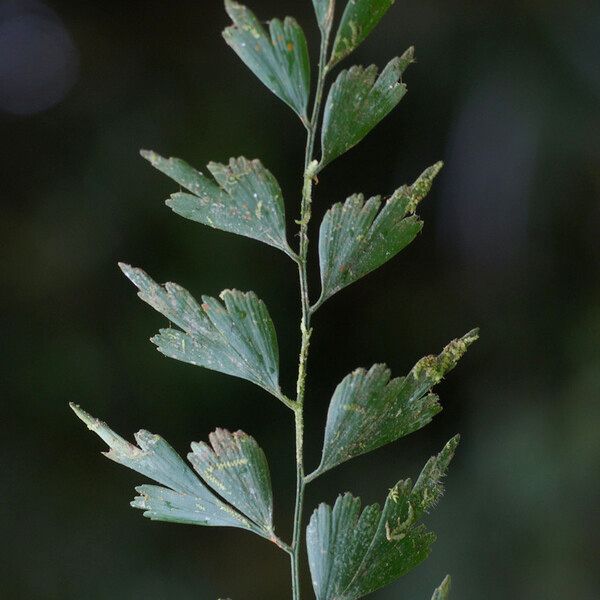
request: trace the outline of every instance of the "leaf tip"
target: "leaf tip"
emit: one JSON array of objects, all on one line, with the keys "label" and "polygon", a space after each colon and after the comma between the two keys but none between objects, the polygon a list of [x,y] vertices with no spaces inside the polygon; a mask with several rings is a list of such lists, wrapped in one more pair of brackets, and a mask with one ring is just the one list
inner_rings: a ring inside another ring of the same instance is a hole
[{"label": "leaf tip", "polygon": [[417,179],[408,189],[410,199],[405,212],[412,214],[416,211],[417,207],[429,192],[432,186],[434,180],[441,170],[443,166],[443,161],[438,161],[433,165],[424,170]]},{"label": "leaf tip", "polygon": [[81,421],[85,423],[88,429],[92,429],[96,426],[97,420],[84,410],[77,404],[71,401],[69,404],[70,407]]},{"label": "leaf tip", "polygon": [[228,15],[233,18],[230,11],[240,10],[241,6],[239,3],[234,0],[224,0],[224,7]]},{"label": "leaf tip", "polygon": [[450,575],[447,575],[442,582],[439,587],[435,590],[431,600],[447,600],[449,593],[451,589],[451,579]]},{"label": "leaf tip", "polygon": [[415,56],[415,48],[414,46],[410,46],[401,56],[401,60],[410,62],[414,62]]},{"label": "leaf tip", "polygon": [[133,266],[127,263],[122,262],[118,262],[118,266],[123,273],[137,288],[141,290],[142,285],[148,281],[148,277],[146,273],[141,269]]},{"label": "leaf tip", "polygon": [[410,46],[401,56],[395,59],[395,66],[399,71],[402,75],[406,69],[412,64],[416,62],[415,55],[415,50],[414,46]]},{"label": "leaf tip", "polygon": [[146,160],[154,167],[164,173],[169,174],[168,172],[164,171],[165,166],[166,166],[173,162],[172,158],[168,159],[155,152],[156,151],[143,149],[140,151],[140,155]]},{"label": "leaf tip", "polygon": [[[439,453],[430,459],[430,463],[431,468],[429,474],[432,479],[437,482],[444,477],[449,466],[454,457],[460,441],[460,435],[456,434],[447,442]],[[443,490],[440,487],[440,492]]]},{"label": "leaf tip", "polygon": [[140,269],[133,266],[127,263],[122,262],[118,262],[118,265],[123,274],[137,287],[140,288],[141,284],[140,279],[144,273]]},{"label": "leaf tip", "polygon": [[120,261],[117,264],[121,271],[126,275],[127,275],[132,272],[133,268],[132,266],[127,263]]},{"label": "leaf tip", "polygon": [[453,457],[460,442],[461,438],[461,434],[455,434],[447,443],[441,453],[447,456],[449,460]]},{"label": "leaf tip", "polygon": [[470,331],[462,338],[467,345],[468,346],[470,345],[479,339],[480,331],[479,327],[476,327]]},{"label": "leaf tip", "polygon": [[447,344],[439,355],[435,356],[433,355],[425,357],[418,362],[413,369],[412,373],[415,378],[419,378],[423,375],[434,384],[438,383],[443,379],[444,375],[455,367],[458,362],[466,352],[470,345],[478,339],[478,329],[473,329],[462,337],[453,340]]}]

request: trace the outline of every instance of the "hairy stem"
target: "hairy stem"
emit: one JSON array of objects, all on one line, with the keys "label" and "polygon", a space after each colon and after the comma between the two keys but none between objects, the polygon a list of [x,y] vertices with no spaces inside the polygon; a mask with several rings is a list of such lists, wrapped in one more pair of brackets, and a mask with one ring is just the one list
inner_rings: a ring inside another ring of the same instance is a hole
[{"label": "hairy stem", "polygon": [[302,316],[300,325],[301,333],[301,343],[294,410],[295,416],[296,472],[297,480],[292,543],[290,548],[293,600],[301,600],[300,578],[300,561],[302,522],[305,482],[303,450],[304,410],[305,389],[309,348],[312,330],[310,325],[311,315],[307,276],[308,239],[308,226],[311,216],[312,190],[314,176],[313,155],[327,69],[326,58],[329,36],[329,29],[321,37],[318,79],[311,119],[307,127],[307,141],[306,145],[300,219],[298,267]]}]

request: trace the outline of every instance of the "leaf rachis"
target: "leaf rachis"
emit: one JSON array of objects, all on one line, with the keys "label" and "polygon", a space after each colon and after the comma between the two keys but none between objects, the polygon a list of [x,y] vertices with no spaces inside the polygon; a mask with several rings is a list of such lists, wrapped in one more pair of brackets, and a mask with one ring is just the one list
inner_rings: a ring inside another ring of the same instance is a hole
[{"label": "leaf rachis", "polygon": [[[143,150],[141,155],[179,187],[165,202],[173,212],[191,221],[268,244],[288,255],[297,266],[300,304],[300,345],[294,398],[283,393],[279,381],[279,349],[276,331],[265,303],[252,291],[224,290],[217,298],[205,295],[198,300],[183,287],[171,282],[160,285],[142,270],[120,262],[121,270],[138,289],[138,297],[168,319],[168,325],[151,338],[160,353],[170,358],[250,381],[280,400],[294,414],[296,486],[291,542],[284,542],[275,534],[272,485],[267,457],[254,438],[243,432],[217,428],[206,441],[193,442],[186,462],[162,437],[140,429],[133,444],[73,403],[71,407],[78,417],[110,447],[105,456],[152,481],[138,486],[131,505],[152,520],[206,526],[224,526],[247,530],[269,541],[290,556],[292,600],[301,600],[301,563],[305,485],[336,466],[395,441],[427,425],[443,408],[433,389],[458,362],[478,336],[476,329],[446,345],[440,354],[422,357],[405,376],[393,377],[385,364],[356,369],[344,378],[334,390],[328,410],[320,464],[307,475],[304,460],[304,410],[306,401],[309,353],[314,333],[313,316],[326,300],[391,260],[416,238],[423,225],[416,212],[442,167],[441,161],[426,169],[412,184],[399,187],[386,199],[355,194],[329,208],[320,225],[318,241],[321,294],[311,304],[308,273],[309,239],[314,187],[324,168],[362,141],[398,104],[407,91],[402,75],[414,59],[414,48],[393,59],[379,72],[377,66],[352,66],[340,72],[325,95],[326,76],[367,38],[395,0],[348,0],[334,34],[336,0],[312,0],[320,37],[319,60],[312,106],[309,111],[311,72],[307,41],[301,26],[291,17],[270,20],[267,26],[248,8],[234,0],[225,0],[225,9],[232,22],[222,35],[246,66],[273,93],[298,115],[306,133],[296,251],[288,243],[284,198],[276,177],[257,159],[232,158],[226,163],[209,162],[207,176],[182,160]],[[426,463],[416,481],[400,480],[389,490],[382,507],[375,503],[361,509],[361,500],[348,493],[339,496],[332,507],[322,502],[312,514],[304,537],[316,600],[357,600],[403,576],[427,557],[436,536],[419,522],[443,496],[443,480],[460,440],[457,435]],[[434,592],[431,600],[447,600],[450,588],[448,576]],[[320,159],[314,154],[320,132]]]}]

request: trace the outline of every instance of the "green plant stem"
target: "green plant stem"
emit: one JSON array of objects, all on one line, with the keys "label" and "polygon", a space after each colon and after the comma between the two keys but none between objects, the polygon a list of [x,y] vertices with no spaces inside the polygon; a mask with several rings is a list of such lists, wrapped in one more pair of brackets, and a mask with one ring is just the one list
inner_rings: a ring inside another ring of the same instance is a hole
[{"label": "green plant stem", "polygon": [[327,70],[326,57],[330,30],[322,33],[321,40],[318,78],[311,120],[307,127],[307,131],[300,220],[298,266],[302,315],[300,324],[301,336],[301,344],[296,391],[296,400],[294,408],[295,420],[296,466],[296,493],[293,530],[293,536],[290,553],[293,600],[301,600],[300,578],[300,562],[302,519],[305,485],[303,449],[304,409],[305,389],[309,348],[312,331],[310,322],[311,314],[307,277],[308,237],[308,226],[311,216],[312,189],[315,172],[313,165],[314,148],[323,95],[325,78]]}]

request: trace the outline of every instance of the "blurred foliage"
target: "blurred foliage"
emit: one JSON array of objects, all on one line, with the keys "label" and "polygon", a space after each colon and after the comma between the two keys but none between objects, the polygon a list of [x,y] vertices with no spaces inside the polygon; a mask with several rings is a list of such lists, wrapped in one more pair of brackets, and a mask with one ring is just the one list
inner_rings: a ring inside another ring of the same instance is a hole
[{"label": "blurred foliage", "polygon": [[[71,38],[56,66],[79,74],[60,102],[49,96],[47,109],[26,115],[0,111],[2,138],[2,325],[5,413],[0,437],[3,499],[0,512],[6,551],[0,566],[0,596],[35,600],[209,598],[280,600],[288,578],[287,557],[263,541],[239,531],[218,532],[147,522],[127,505],[139,480],[100,457],[101,444],[81,430],[66,403],[78,402],[125,433],[144,427],[166,436],[181,453],[216,426],[242,428],[257,438],[271,462],[279,532],[286,537],[293,496],[292,423],[287,409],[251,384],[161,358],[147,339],[164,321],[141,305],[116,266],[117,259],[143,265],[161,280],[179,281],[194,293],[216,294],[224,288],[253,289],[266,301],[279,333],[284,388],[291,386],[299,336],[297,291],[288,258],[267,246],[216,232],[173,215],[162,203],[173,187],[137,156],[141,146],[184,158],[196,166],[240,155],[262,159],[282,185],[290,225],[297,214],[304,135],[293,114],[256,82],[219,36],[227,20],[219,1],[56,2],[0,2],[0,46],[15,35],[43,35],[43,29],[13,27],[21,13],[62,25]],[[448,496],[429,521],[440,537],[430,560],[377,598],[427,598],[447,571],[452,572],[454,593],[463,600],[519,598],[597,598],[600,347],[599,191],[600,9],[596,2],[407,0],[395,4],[377,34],[359,47],[356,60],[383,66],[391,56],[414,43],[418,62],[407,76],[408,96],[380,129],[328,170],[316,190],[314,227],[331,204],[353,193],[388,194],[439,158],[447,164],[420,211],[426,225],[418,240],[385,267],[333,299],[318,313],[310,363],[307,435],[308,466],[317,464],[328,402],[335,385],[352,369],[386,359],[393,372],[404,372],[419,358],[475,325],[481,326],[481,342],[439,389],[445,411],[430,428],[340,469],[308,488],[307,510],[347,488],[368,502],[378,500],[400,476],[411,475],[451,435],[460,430],[463,441],[447,482]],[[28,85],[14,93],[37,94],[35,65],[47,75],[53,52],[37,56],[26,38],[0,54],[0,86],[5,92],[9,75],[28,56]],[[255,0],[251,6],[261,18],[294,14],[307,32],[314,63],[316,31],[311,3]]]}]

